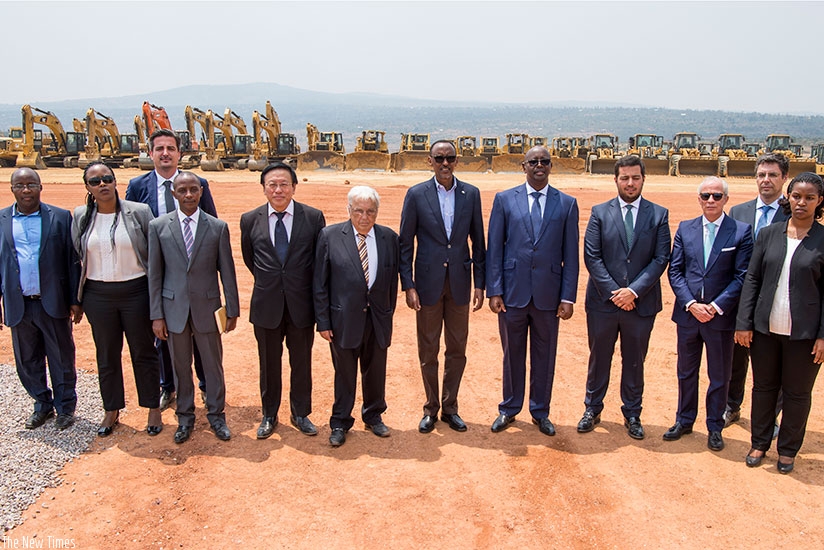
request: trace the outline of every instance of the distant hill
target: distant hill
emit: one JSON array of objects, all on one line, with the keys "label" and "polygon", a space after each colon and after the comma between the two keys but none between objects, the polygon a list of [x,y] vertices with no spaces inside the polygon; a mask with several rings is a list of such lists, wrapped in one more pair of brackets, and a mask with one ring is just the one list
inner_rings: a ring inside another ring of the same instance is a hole
[{"label": "distant hill", "polygon": [[[70,129],[72,118],[83,118],[89,106],[113,118],[123,133],[134,133],[133,120],[145,100],[165,107],[175,128],[184,128],[183,112],[186,104],[222,113],[228,105],[250,125],[252,110],[264,111],[265,101],[269,99],[278,112],[285,132],[295,133],[305,148],[305,124],[310,121],[322,130],[343,132],[347,150],[351,151],[360,132],[366,129],[385,130],[391,150],[398,150],[400,132],[430,133],[433,139],[452,138],[458,135],[502,136],[507,133],[526,133],[537,136],[588,135],[598,132],[608,132],[618,135],[623,143],[634,133],[657,133],[669,139],[678,131],[695,131],[705,139],[712,139],[722,132],[743,133],[749,141],[762,141],[769,133],[788,133],[804,144],[824,141],[824,115],[783,115],[721,111],[678,110],[640,106],[585,102],[575,105],[570,102],[539,104],[502,104],[471,102],[449,102],[365,93],[336,94],[306,90],[275,84],[255,83],[242,85],[194,85],[140,95],[37,103],[32,106],[55,112],[66,129]],[[0,104],[0,131],[21,124],[20,105]]]}]

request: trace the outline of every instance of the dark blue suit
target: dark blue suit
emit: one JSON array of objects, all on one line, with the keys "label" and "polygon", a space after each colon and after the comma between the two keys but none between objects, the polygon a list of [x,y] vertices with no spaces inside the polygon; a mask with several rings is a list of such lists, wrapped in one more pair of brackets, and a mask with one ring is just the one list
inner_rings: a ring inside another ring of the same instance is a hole
[{"label": "dark blue suit", "polygon": [[[679,387],[679,400],[676,421],[687,427],[694,425],[698,410],[699,372],[703,345],[707,350],[707,371],[710,381],[706,399],[708,431],[721,431],[724,427],[724,415],[732,362],[734,329],[740,294],[753,248],[752,232],[749,225],[725,216],[717,233],[705,268],[703,243],[704,237],[703,216],[681,223],[675,235],[668,276],[675,298],[672,320],[677,324],[678,344],[678,357],[677,368]],[[686,308],[693,301],[703,304],[715,304],[722,312],[706,323],[699,322]]]},{"label": "dark blue suit", "polygon": [[[35,399],[35,411],[48,411],[55,407],[58,414],[73,414],[76,407],[76,394],[75,349],[72,334],[70,305],[78,305],[77,293],[80,276],[80,266],[71,238],[71,214],[66,210],[41,203],[40,210],[42,223],[39,255],[40,275],[40,298],[35,300],[24,297],[21,290],[19,269],[13,231],[13,206],[0,210],[0,272],[5,324],[11,328],[17,369],[21,382],[31,397]],[[49,390],[46,379],[46,357],[54,395]]]},{"label": "dark blue suit", "polygon": [[[585,407],[600,415],[609,380],[616,339],[621,335],[622,375],[621,380],[622,411],[625,418],[640,417],[644,384],[643,367],[656,314],[662,310],[660,279],[669,261],[671,243],[667,209],[641,198],[638,207],[631,248],[628,244],[621,205],[617,197],[593,207],[584,240],[584,259],[589,275],[585,302],[590,353],[588,368]],[[624,311],[611,302],[612,291],[627,287],[637,295],[634,310]]]},{"label": "dark blue suit", "polygon": [[500,334],[503,348],[503,400],[499,406],[499,413],[514,417],[522,408],[525,392],[526,350],[527,334],[530,334],[530,413],[537,420],[548,418],[554,375],[558,327],[557,309],[561,301],[575,302],[579,267],[578,244],[578,205],[574,198],[548,186],[542,225],[536,240],[533,232],[526,183],[496,194],[490,216],[487,255],[487,296],[502,296],[506,311],[498,314]]}]

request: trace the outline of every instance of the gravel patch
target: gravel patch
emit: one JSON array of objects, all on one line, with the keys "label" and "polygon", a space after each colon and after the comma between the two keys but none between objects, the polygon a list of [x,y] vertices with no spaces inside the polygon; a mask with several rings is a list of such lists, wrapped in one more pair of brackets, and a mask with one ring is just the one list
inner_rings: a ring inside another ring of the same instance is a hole
[{"label": "gravel patch", "polygon": [[14,365],[0,364],[0,523],[5,531],[23,522],[22,514],[47,487],[56,487],[63,480],[56,474],[65,464],[86,451],[96,435],[97,424],[103,413],[96,373],[78,371],[77,389],[78,401],[75,424],[64,431],[58,431],[54,426],[54,418],[48,420],[46,424],[34,430],[25,429],[24,423],[33,410],[33,402],[20,383]]}]

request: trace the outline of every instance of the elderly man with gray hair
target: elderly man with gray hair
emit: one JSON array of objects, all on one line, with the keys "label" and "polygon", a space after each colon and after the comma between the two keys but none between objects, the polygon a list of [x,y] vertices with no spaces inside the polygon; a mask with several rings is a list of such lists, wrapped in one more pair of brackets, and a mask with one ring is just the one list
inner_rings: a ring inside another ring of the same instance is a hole
[{"label": "elderly man with gray hair", "polygon": [[361,417],[367,429],[380,437],[389,437],[389,430],[381,418],[386,409],[385,388],[387,350],[391,342],[393,314],[396,306],[399,278],[399,236],[390,228],[375,224],[381,199],[374,189],[364,186],[355,186],[348,193],[349,220],[323,228],[318,238],[313,284],[317,330],[330,345],[335,372],[333,409],[330,421],[330,445],[341,446],[354,423],[353,412],[359,362],[362,378],[363,405]]}]

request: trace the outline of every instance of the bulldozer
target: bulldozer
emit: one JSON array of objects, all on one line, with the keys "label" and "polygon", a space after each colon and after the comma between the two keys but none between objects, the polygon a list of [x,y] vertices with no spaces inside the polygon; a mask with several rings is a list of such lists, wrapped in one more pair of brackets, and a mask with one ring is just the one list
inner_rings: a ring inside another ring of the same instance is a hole
[{"label": "bulldozer", "polygon": [[522,164],[525,154],[529,148],[530,138],[529,134],[506,134],[506,142],[502,149],[501,154],[492,158],[491,167],[493,172],[518,172],[522,171]]},{"label": "bulldozer", "polygon": [[593,174],[614,174],[614,168],[615,160],[621,156],[618,149],[618,144],[619,140],[617,136],[610,134],[596,134],[587,139],[587,146],[589,150],[587,161],[587,172]]},{"label": "bulldozer", "polygon": [[492,158],[501,154],[501,149],[499,145],[499,137],[481,137],[481,145],[478,153],[486,159],[491,170]]},{"label": "bulldozer", "polygon": [[663,136],[652,134],[636,134],[629,138],[629,148],[627,152],[628,155],[636,155],[643,159],[645,167],[645,173],[648,175],[669,175],[669,155],[664,150],[664,143]]},{"label": "bulldozer", "polygon": [[138,134],[120,134],[117,126],[112,118],[98,112],[92,108],[88,108],[84,124],[86,135],[86,144],[78,159],[78,167],[85,169],[88,164],[95,161],[101,161],[114,168],[123,167],[137,167],[137,159],[140,153]]},{"label": "bulldozer", "polygon": [[[38,109],[27,104],[22,107],[22,122],[23,138],[16,162],[16,166],[38,169],[44,169],[48,167],[63,167],[70,168],[77,167],[78,157],[85,146],[85,134],[78,132],[66,132],[57,116],[51,112]],[[46,126],[53,136],[49,144],[44,136],[39,150],[35,141],[34,123]]]},{"label": "bulldozer", "polygon": [[477,138],[474,136],[458,136],[454,141],[456,150],[458,157],[458,163],[455,170],[465,172],[485,172],[490,169],[490,163],[488,159],[481,154],[481,150],[477,146]]},{"label": "bulldozer", "polygon": [[430,169],[429,159],[430,139],[430,134],[406,134],[402,133],[399,153],[392,153],[392,169],[396,171],[418,170],[425,171]]},{"label": "bulldozer", "polygon": [[343,171],[345,167],[345,149],[343,141],[343,134],[339,132],[320,132],[314,124],[307,123],[306,129],[307,137],[307,151],[298,155],[298,170],[328,170]]},{"label": "bulldozer", "polygon": [[693,132],[679,132],[673,138],[673,148],[670,160],[670,175],[676,176],[687,175],[701,175],[706,176],[718,174],[718,164],[717,151],[706,146],[703,156],[701,148],[704,144],[698,143],[702,138]]},{"label": "bulldozer", "polygon": [[362,170],[379,170],[388,171],[391,167],[391,158],[385,138],[385,132],[378,130],[364,130],[357,139],[355,151],[345,156],[345,168],[347,171]]},{"label": "bulldozer", "polygon": [[13,167],[16,163],[18,153],[15,142],[12,138],[3,136],[4,137],[0,137],[0,167]]},{"label": "bulldozer", "polygon": [[753,175],[755,166],[755,156],[750,156],[745,148],[746,138],[741,134],[723,133],[719,135],[717,143],[718,167],[718,175],[721,177],[748,177]]},{"label": "bulldozer", "polygon": [[272,162],[283,162],[288,164],[293,168],[297,169],[297,157],[300,153],[300,148],[294,135],[290,133],[283,133],[280,121],[277,113],[272,106],[270,101],[266,101],[265,115],[255,110],[252,116],[252,134],[254,139],[252,149],[252,155],[244,162],[250,171],[261,171]]},{"label": "bulldozer", "polygon": [[801,145],[795,144],[791,136],[784,134],[771,134],[766,137],[765,151],[769,153],[779,153],[784,155],[790,162],[788,177],[792,178],[803,172],[815,172],[816,168],[815,160],[811,158],[802,158],[804,148],[798,149]]},{"label": "bulldozer", "polygon": [[[216,149],[216,138],[214,114],[211,110],[205,112],[198,108],[193,108],[189,105],[185,109],[184,114],[189,134],[193,137],[195,136],[195,123],[199,124],[202,129],[202,137],[197,149],[203,154],[200,158],[200,167],[205,171],[223,171],[225,167]],[[183,149],[183,143],[180,148]]]},{"label": "bulldozer", "polygon": [[551,146],[549,149],[552,162],[552,172],[558,174],[580,174],[585,172],[586,168],[586,151],[584,147],[585,142],[584,138],[562,136],[553,138]]}]

